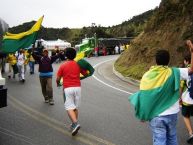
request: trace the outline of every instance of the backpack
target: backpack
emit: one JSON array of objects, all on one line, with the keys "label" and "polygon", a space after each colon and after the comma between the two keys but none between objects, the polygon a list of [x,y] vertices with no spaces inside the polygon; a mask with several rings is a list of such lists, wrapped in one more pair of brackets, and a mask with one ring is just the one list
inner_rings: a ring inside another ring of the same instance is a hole
[{"label": "backpack", "polygon": [[188,83],[188,86],[187,86],[190,97],[191,98],[193,99],[193,74],[191,74],[190,76],[189,74],[190,80]]}]

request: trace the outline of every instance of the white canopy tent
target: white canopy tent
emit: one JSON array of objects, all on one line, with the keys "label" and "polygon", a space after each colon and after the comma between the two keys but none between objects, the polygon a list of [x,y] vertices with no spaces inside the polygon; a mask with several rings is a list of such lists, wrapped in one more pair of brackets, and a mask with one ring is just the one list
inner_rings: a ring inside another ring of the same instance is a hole
[{"label": "white canopy tent", "polygon": [[59,40],[40,40],[42,41],[42,45],[45,46],[43,47],[49,50],[57,50],[55,49],[63,50],[68,47],[71,47],[71,43],[69,43],[69,42],[58,39]]}]

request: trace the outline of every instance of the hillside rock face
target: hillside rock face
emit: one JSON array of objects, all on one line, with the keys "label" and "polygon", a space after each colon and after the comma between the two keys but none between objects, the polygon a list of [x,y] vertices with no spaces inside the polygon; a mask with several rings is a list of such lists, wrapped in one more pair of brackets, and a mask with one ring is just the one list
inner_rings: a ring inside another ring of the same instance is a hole
[{"label": "hillside rock face", "polygon": [[146,26],[143,32],[131,42],[130,47],[119,57],[115,63],[115,69],[121,73],[125,76],[132,77],[138,79],[140,79],[144,73],[144,72],[148,70],[150,66],[155,65],[155,61],[154,58],[156,50],[161,49],[165,49],[169,51],[171,56],[170,62],[169,66],[178,66],[182,65],[184,55],[188,53],[188,49],[185,45],[185,40],[189,39],[193,40],[193,0],[162,0],[162,1],[151,18],[146,24]]},{"label": "hillside rock face", "polygon": [[9,26],[4,20],[0,18],[0,29],[4,32],[8,30]]},{"label": "hillside rock face", "polygon": [[3,33],[7,31],[9,26],[5,21],[0,18],[0,48],[2,44],[3,34]]}]

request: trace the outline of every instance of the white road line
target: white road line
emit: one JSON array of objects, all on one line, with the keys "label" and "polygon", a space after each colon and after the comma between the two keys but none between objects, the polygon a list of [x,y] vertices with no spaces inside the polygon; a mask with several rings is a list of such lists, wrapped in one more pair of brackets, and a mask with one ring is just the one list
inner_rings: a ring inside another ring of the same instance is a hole
[{"label": "white road line", "polygon": [[[120,91],[124,93],[130,94],[130,95],[134,93],[128,92],[126,91],[118,88],[110,85],[106,83],[98,78],[93,74],[93,78],[94,78],[101,83],[116,90]],[[107,60],[99,63],[95,65],[94,64],[94,68],[98,67],[100,65],[109,61],[115,60],[113,59],[109,59],[111,60]]]},{"label": "white road line", "polygon": [[10,130],[8,130],[4,128],[0,127],[0,133],[1,133],[8,136],[15,138],[17,140],[19,140],[27,143],[32,145],[36,145],[33,143],[32,142],[34,141],[29,138],[23,135],[17,133]]}]

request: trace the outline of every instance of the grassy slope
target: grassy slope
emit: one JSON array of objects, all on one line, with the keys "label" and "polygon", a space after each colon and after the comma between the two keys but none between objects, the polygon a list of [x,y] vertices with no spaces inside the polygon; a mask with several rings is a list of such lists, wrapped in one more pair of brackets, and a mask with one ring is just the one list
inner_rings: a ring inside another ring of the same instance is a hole
[{"label": "grassy slope", "polygon": [[160,25],[158,29],[149,31],[150,32],[144,32],[139,35],[131,44],[129,49],[124,52],[118,59],[115,64],[115,69],[121,73],[125,76],[132,77],[136,79],[140,79],[144,73],[146,71],[150,68],[149,67],[155,64],[155,62],[154,58],[156,50],[161,48],[169,50],[169,51],[171,55],[170,65],[173,66],[178,66],[182,64],[183,56],[186,52],[187,53],[183,37],[191,23],[187,18],[188,17],[179,17],[174,20],[166,21]]}]

